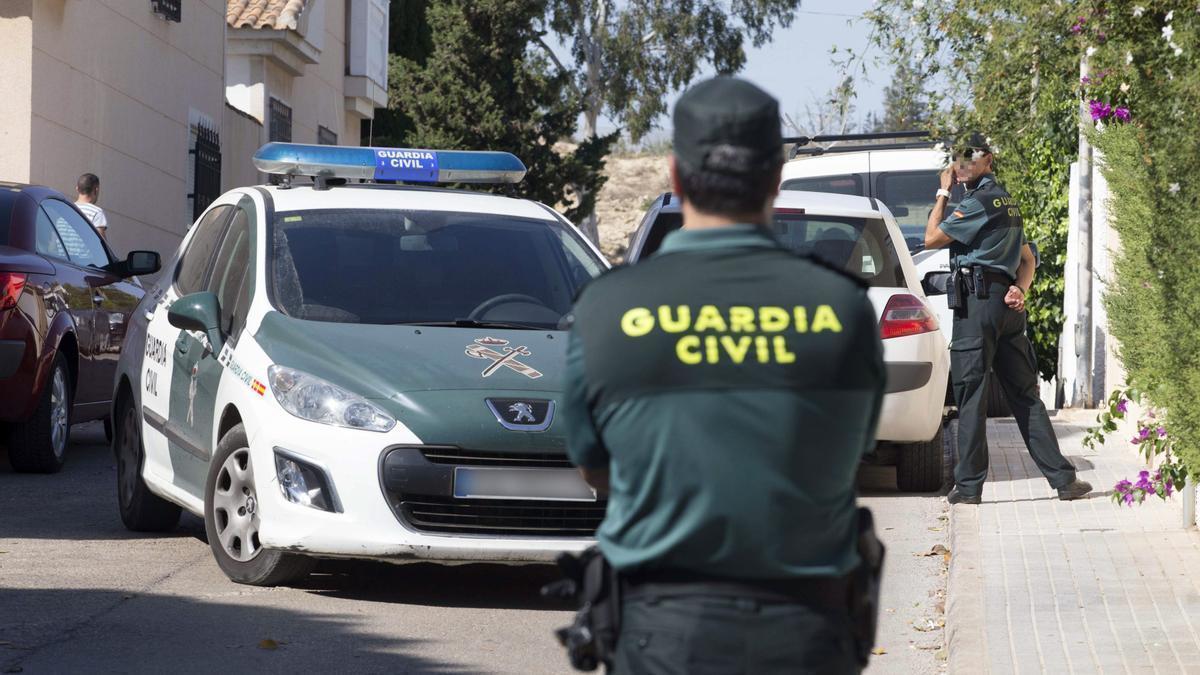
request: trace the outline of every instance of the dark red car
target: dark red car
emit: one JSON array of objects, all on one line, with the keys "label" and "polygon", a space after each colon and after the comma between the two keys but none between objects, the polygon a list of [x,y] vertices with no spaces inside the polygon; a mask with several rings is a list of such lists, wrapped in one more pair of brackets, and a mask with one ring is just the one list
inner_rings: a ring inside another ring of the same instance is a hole
[{"label": "dark red car", "polygon": [[72,424],[108,418],[115,370],[128,319],[145,292],[139,284],[127,280],[134,275],[155,273],[160,267],[158,253],[138,250],[119,261],[83,215],[60,192],[44,187],[0,182],[0,431],[6,431],[9,461],[15,470],[26,472],[55,472],[62,466]]}]

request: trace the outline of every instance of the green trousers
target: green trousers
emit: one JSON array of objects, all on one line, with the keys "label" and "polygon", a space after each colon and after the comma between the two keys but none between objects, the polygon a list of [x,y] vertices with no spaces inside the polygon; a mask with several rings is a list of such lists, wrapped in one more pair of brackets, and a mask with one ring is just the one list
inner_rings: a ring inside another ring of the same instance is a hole
[{"label": "green trousers", "polygon": [[767,603],[751,599],[726,596],[684,595],[680,596],[627,598],[624,603],[620,637],[611,673],[622,675],[684,675],[785,674],[852,675],[862,672],[856,660],[849,613],[799,604]]},{"label": "green trousers", "polygon": [[965,315],[957,314],[954,321],[951,348],[951,378],[959,415],[958,438],[958,461],[955,471],[955,481],[960,493],[971,496],[980,495],[988,472],[988,451],[986,441],[987,398],[990,376],[998,378],[1032,459],[1054,489],[1062,488],[1075,480],[1075,468],[1062,454],[1044,404],[1040,399],[1035,353],[1026,333],[1026,314],[1011,309],[1003,302],[1008,286],[1001,283],[990,283],[988,299],[978,299],[973,293],[968,297]]}]

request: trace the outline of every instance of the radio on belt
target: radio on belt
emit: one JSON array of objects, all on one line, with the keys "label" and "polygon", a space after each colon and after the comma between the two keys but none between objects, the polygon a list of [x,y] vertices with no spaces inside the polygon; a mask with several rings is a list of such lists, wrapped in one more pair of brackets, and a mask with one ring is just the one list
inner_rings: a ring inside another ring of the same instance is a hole
[{"label": "radio on belt", "polygon": [[420,149],[317,145],[273,142],[264,145],[256,152],[252,160],[255,167],[264,173],[277,175],[430,183],[519,183],[526,174],[526,168],[519,158],[507,152],[481,151],[453,151]]}]

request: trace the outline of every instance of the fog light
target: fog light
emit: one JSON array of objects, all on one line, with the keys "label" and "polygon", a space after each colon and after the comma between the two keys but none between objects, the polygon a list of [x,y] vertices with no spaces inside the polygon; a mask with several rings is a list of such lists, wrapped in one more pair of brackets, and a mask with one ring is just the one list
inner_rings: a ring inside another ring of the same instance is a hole
[{"label": "fog light", "polygon": [[276,449],[275,458],[278,483],[285,498],[290,502],[330,512],[340,512],[340,506],[325,472],[319,468]]}]

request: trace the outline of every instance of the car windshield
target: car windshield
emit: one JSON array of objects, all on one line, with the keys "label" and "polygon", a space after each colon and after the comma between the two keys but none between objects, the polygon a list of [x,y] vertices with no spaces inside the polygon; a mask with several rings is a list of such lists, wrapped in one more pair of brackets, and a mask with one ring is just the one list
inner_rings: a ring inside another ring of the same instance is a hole
[{"label": "car windshield", "polygon": [[485,214],[438,211],[340,209],[277,212],[272,225],[271,294],[274,306],[290,316],[308,320],[366,324],[501,325],[517,328],[558,329],[578,289],[603,271],[603,264],[571,229],[556,221]]},{"label": "car windshield", "polygon": [[[883,219],[817,215],[781,208],[775,212],[772,225],[773,234],[787,247],[797,252],[819,258],[862,279],[871,287],[902,287],[906,285],[896,249]],[[638,258],[645,259],[658,249],[667,234],[682,227],[682,218],[678,212],[659,213],[646,238],[646,244]]]}]

